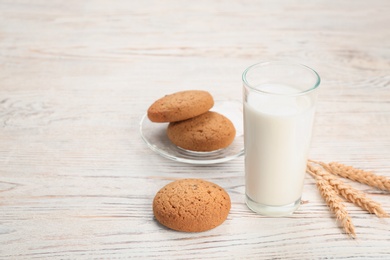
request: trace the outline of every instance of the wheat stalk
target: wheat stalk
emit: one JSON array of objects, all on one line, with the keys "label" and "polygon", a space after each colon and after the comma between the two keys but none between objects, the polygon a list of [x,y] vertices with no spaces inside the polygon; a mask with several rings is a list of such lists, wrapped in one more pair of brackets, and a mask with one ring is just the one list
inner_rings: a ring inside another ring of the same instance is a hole
[{"label": "wheat stalk", "polygon": [[359,169],[336,162],[332,162],[328,164],[322,163],[320,164],[328,169],[327,170],[336,175],[356,181],[379,189],[384,190],[390,191],[390,179],[384,176],[377,175],[372,172]]},{"label": "wheat stalk", "polygon": [[[365,210],[380,217],[390,217],[383,209],[380,204],[367,197],[364,193],[341,181],[328,172],[325,168],[320,167],[316,167],[309,164],[307,165],[309,173],[310,173],[317,178],[320,177],[329,182],[329,183],[337,193],[343,197],[348,201],[351,202]],[[324,163],[318,162],[322,165]]]},{"label": "wheat stalk", "polygon": [[356,236],[353,224],[351,219],[341,199],[337,194],[337,193],[329,183],[329,182],[321,177],[316,177],[316,184],[321,194],[331,211],[335,214],[336,218],[341,224],[346,233],[355,239]]}]

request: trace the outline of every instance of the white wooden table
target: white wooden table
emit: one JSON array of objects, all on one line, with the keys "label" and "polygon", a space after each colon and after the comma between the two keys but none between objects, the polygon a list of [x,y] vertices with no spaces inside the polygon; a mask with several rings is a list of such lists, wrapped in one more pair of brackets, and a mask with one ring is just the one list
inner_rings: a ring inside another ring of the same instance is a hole
[{"label": "white wooden table", "polygon": [[[186,89],[203,89],[222,99],[241,99],[241,74],[246,67],[260,61],[276,59],[303,63],[317,70],[323,78],[310,158],[327,162],[337,161],[390,176],[390,1],[243,1],[182,1],[178,0],[158,1],[59,0],[55,1],[0,0],[0,259],[125,259],[129,258],[166,259],[336,259],[356,258],[390,259],[390,219],[380,219],[352,205],[347,206],[356,228],[357,240],[345,235],[316,189],[314,180],[307,174],[303,198],[305,202],[292,217],[269,218],[252,213],[244,204],[244,172],[243,157],[221,164],[197,166],[171,161],[156,154],[145,145],[139,134],[139,122],[149,105],[156,99],[166,94]],[[227,220],[219,227],[203,233],[182,233],[165,229],[154,220],[151,206],[154,195],[165,184],[180,178],[201,178],[217,183],[226,189],[231,196],[232,208]],[[390,213],[390,194],[359,184],[351,183],[377,201]]]}]

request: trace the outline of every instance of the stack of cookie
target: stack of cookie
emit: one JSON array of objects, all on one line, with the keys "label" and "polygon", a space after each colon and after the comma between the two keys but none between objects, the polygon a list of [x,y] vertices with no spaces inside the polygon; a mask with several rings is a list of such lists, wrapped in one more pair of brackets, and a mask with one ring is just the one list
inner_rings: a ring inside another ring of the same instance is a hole
[{"label": "stack of cookie", "polygon": [[159,123],[164,122],[169,123],[167,130],[167,136],[172,143],[181,148],[188,150],[202,152],[207,152],[225,148],[233,142],[236,132],[234,125],[229,119],[219,113],[210,111],[214,104],[214,100],[210,93],[206,91],[196,90],[187,90],[164,96],[153,103],[149,108],[147,112],[148,118],[153,122]]}]

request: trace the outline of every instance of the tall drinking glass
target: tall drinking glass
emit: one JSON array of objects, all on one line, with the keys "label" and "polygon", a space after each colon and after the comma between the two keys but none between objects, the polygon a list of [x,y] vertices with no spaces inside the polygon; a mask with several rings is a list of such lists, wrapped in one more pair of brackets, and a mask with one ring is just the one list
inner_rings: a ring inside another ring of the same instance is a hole
[{"label": "tall drinking glass", "polygon": [[245,173],[246,202],[249,208],[255,212],[269,216],[283,216],[292,214],[300,205],[311,137],[318,89],[320,82],[320,76],[312,69],[303,65],[284,62],[265,62],[253,65],[244,71],[243,75],[244,123]]}]

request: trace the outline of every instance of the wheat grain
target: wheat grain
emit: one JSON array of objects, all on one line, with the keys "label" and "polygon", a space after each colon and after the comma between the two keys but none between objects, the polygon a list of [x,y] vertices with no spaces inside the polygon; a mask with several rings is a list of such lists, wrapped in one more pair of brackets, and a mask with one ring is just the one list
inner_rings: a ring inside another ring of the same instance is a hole
[{"label": "wheat grain", "polygon": [[329,182],[324,179],[320,177],[316,179],[316,184],[319,190],[321,195],[324,199],[331,211],[335,214],[336,218],[341,224],[346,233],[355,239],[356,235],[355,230],[351,219],[341,199],[337,194],[337,193],[329,183]]},{"label": "wheat grain", "polygon": [[[380,204],[367,197],[364,193],[343,182],[335,177],[331,174],[324,168],[307,164],[308,172],[317,178],[320,177],[329,182],[329,183],[334,189],[337,193],[343,197],[348,201],[351,202],[365,210],[380,217],[390,217],[381,206]],[[322,162],[316,162],[322,165]]]},{"label": "wheat grain", "polygon": [[377,175],[372,172],[359,169],[336,162],[332,162],[328,164],[329,169],[333,174],[359,182],[379,189],[384,190],[390,191],[390,179],[384,176]]}]

